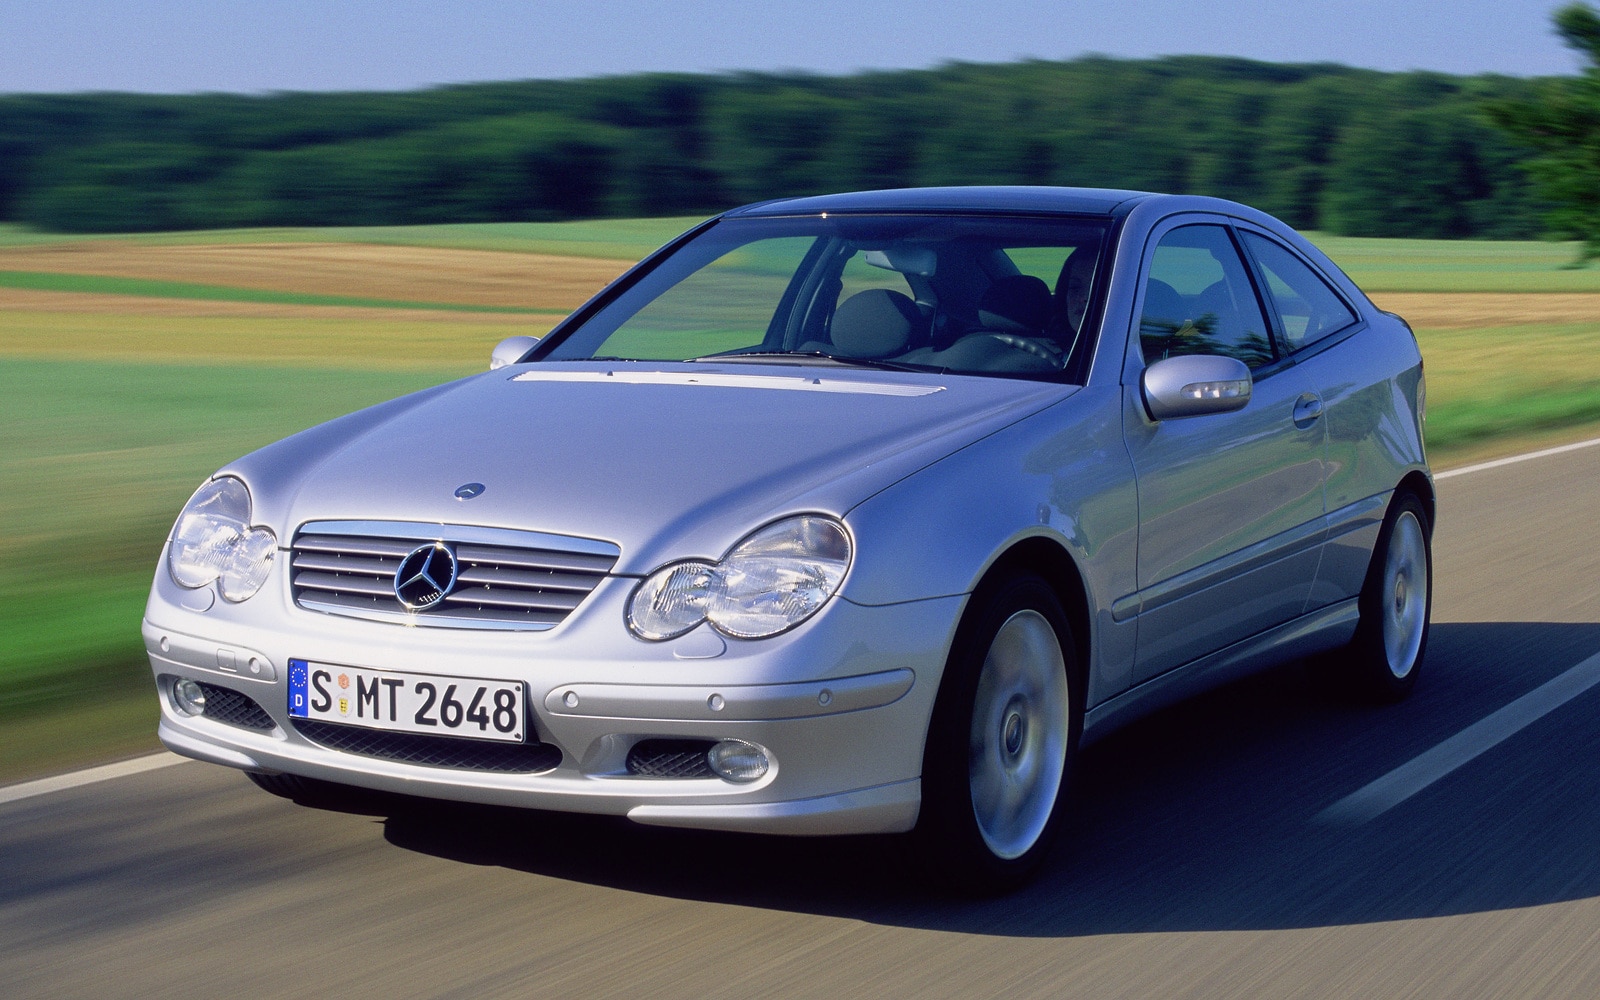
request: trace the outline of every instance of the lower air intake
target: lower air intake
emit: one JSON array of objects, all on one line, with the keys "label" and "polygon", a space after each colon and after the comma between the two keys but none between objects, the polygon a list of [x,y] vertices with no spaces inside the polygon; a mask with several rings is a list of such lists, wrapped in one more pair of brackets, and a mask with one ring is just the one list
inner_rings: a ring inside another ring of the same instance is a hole
[{"label": "lower air intake", "polygon": [[627,772],[632,775],[657,778],[703,778],[716,777],[709,764],[707,753],[713,744],[709,741],[696,740],[649,739],[641,741],[630,750],[626,762]]},{"label": "lower air intake", "polygon": [[230,725],[261,731],[270,731],[276,727],[274,720],[259,704],[249,697],[231,689],[201,682],[199,686],[205,695],[204,717]]},{"label": "lower air intake", "polygon": [[540,773],[552,770],[561,762],[561,751],[553,745],[540,743],[502,743],[450,737],[389,732],[295,718],[292,724],[301,735],[326,748],[356,755],[424,766],[460,770],[508,773]]}]

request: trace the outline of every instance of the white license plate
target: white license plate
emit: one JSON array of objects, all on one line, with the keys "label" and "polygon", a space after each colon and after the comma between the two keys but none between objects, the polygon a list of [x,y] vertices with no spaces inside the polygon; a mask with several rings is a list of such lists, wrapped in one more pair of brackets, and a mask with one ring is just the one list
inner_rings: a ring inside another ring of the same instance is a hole
[{"label": "white license plate", "polygon": [[524,743],[526,730],[524,687],[520,682],[372,670],[289,659],[289,714],[293,717],[386,730]]}]

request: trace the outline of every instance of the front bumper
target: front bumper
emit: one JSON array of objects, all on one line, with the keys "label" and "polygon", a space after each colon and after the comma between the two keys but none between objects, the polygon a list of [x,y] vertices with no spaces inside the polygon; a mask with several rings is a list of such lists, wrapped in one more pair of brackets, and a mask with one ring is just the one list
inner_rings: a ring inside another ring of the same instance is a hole
[{"label": "front bumper", "polygon": [[[356,786],[442,799],[623,816],[647,824],[790,834],[886,833],[910,830],[919,814],[921,761],[929,717],[962,597],[869,608],[836,598],[820,615],[788,634],[754,642],[725,640],[705,628],[667,643],[645,643],[624,633],[620,608],[632,581],[608,579],[565,624],[544,633],[495,633],[370,622],[299,609],[270,587],[248,603],[192,610],[193,596],[158,572],[142,631],[161,695],[160,739],[179,754],[247,770],[288,773]],[[403,762],[329,749],[299,731],[287,713],[289,657],[376,669],[522,680],[533,736],[560,751],[559,764],[538,773],[509,773]],[[718,740],[738,739],[765,747],[771,764],[762,779],[741,784],[714,777],[660,778],[629,773],[627,755],[642,740]],[[254,728],[178,711],[169,695],[174,680],[186,678],[246,695],[271,719]]]}]

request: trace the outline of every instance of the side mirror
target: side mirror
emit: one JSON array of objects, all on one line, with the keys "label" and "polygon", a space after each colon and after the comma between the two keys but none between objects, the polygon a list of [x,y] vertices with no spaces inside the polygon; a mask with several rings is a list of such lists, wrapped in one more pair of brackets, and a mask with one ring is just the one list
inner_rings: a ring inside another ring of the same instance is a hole
[{"label": "side mirror", "polygon": [[1144,371],[1141,382],[1146,409],[1153,420],[1160,420],[1237,410],[1243,408],[1251,398],[1253,382],[1247,365],[1235,358],[1213,355],[1187,355],[1164,359],[1148,366]]},{"label": "side mirror", "polygon": [[539,338],[525,335],[506,337],[492,351],[489,370],[493,371],[517,362],[537,344]]}]

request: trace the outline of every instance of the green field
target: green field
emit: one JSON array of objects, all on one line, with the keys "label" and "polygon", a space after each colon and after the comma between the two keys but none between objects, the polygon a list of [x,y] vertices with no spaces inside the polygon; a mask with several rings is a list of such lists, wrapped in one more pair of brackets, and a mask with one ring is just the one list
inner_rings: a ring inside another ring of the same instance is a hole
[{"label": "green field", "polygon": [[[1458,292],[1600,292],[1600,265],[1572,268],[1580,246],[1574,242],[1383,239],[1308,233],[1309,237],[1368,292],[1401,291]],[[702,221],[694,216],[673,218],[532,223],[475,223],[421,226],[246,229],[95,236],[94,240],[153,246],[176,246],[262,243],[350,243],[521,252],[635,261]],[[39,233],[11,224],[0,224],[0,248],[51,245],[85,241],[82,235]]]},{"label": "green field", "polygon": [[1393,292],[1509,292],[1513,293],[1600,292],[1600,266],[1572,267],[1580,249],[1578,243],[1534,241],[1458,241],[1345,237],[1312,233],[1307,236],[1336,262],[1368,293]]},{"label": "green field", "polygon": [[[537,223],[471,223],[415,226],[241,229],[191,232],[118,234],[91,237],[95,239],[150,246],[178,246],[265,243],[349,243],[537,253],[635,261],[702,221],[699,217],[656,218]],[[71,243],[86,240],[83,235],[38,233],[13,224],[0,224],[0,248]]]},{"label": "green field", "polygon": [[504,306],[472,305],[290,292],[125,277],[0,270],[0,288],[157,298],[284,305],[301,305],[489,313],[559,316],[563,314],[552,311]]},{"label": "green field", "polygon": [[[166,531],[187,497],[206,475],[228,460],[316,422],[437,382],[461,371],[369,371],[348,367],[140,363],[0,358],[0,519],[7,527],[0,541],[0,604],[7,609],[0,621],[0,780],[110,753],[153,748],[154,708],[138,628],[144,601]],[[85,712],[101,717],[102,728],[78,732],[75,720]],[[41,731],[40,718],[58,716],[62,724]]]},{"label": "green field", "polygon": [[[62,663],[92,661],[126,640],[127,616],[104,620],[84,614],[84,606],[116,605],[135,623],[167,529],[190,493],[206,475],[233,458],[322,420],[438,382],[443,374],[340,368],[150,364],[9,360],[0,366],[0,494],[5,523],[23,528],[0,539],[0,558],[8,571],[0,581],[0,605],[6,606],[6,671],[0,679],[0,707],[27,697],[40,678],[59,670]],[[98,592],[94,601],[73,600],[87,586]]]},{"label": "green field", "polygon": [[[410,302],[69,275],[38,286],[1,274],[0,285],[84,296],[81,312],[69,303],[0,311],[0,606],[0,781],[153,747],[154,701],[137,626],[165,533],[181,505],[204,477],[232,458],[323,419],[483,368],[492,344],[525,318],[531,331],[547,328],[554,314],[451,303]],[[1418,330],[1428,364],[1430,445],[1436,467],[1600,430],[1600,352],[1593,351],[1594,327],[1579,322]],[[1565,270],[1570,245],[1455,243],[1318,238],[1334,257],[1373,292],[1600,292],[1600,270]],[[505,250],[614,259],[637,258],[684,229],[692,220],[637,221],[316,230],[255,230],[115,238],[144,245],[352,241],[383,245]],[[122,309],[94,298],[105,292],[173,302],[172,315]],[[260,304],[262,315],[184,313],[203,301]],[[67,241],[0,227],[0,247]]]}]

